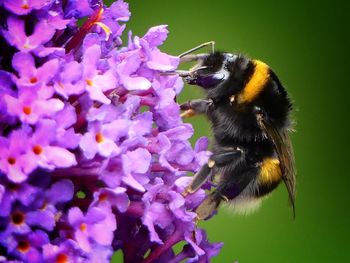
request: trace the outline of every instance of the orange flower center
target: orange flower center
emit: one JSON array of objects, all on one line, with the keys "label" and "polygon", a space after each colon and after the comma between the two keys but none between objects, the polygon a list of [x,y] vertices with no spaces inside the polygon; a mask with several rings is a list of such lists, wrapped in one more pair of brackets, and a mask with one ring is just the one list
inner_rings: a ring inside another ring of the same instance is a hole
[{"label": "orange flower center", "polygon": [[85,232],[87,229],[87,224],[86,223],[82,223],[79,228],[81,231]]},{"label": "orange flower center", "polygon": [[32,111],[31,107],[27,106],[24,106],[23,109],[23,113],[27,115],[30,115]]},{"label": "orange flower center", "polygon": [[21,253],[25,253],[28,252],[29,248],[30,250],[30,245],[28,241],[20,241],[18,244],[17,248],[19,252],[20,251]]},{"label": "orange flower center", "polygon": [[25,3],[21,5],[21,8],[25,9],[29,9],[31,7],[27,4],[29,3]]},{"label": "orange flower center", "polygon": [[56,263],[68,263],[68,256],[66,254],[62,253],[61,253],[57,255],[56,259]]},{"label": "orange flower center", "polygon": [[40,155],[43,151],[43,148],[39,145],[35,145],[35,147],[34,145],[32,149],[33,151],[36,155]]},{"label": "orange flower center", "polygon": [[106,200],[107,200],[108,195],[105,193],[101,194],[100,193],[99,200],[101,202],[102,202]]},{"label": "orange flower center", "polygon": [[16,212],[14,212],[11,216],[12,223],[16,225],[20,225],[24,223],[25,219],[25,217],[23,213],[18,211]]},{"label": "orange flower center", "polygon": [[87,78],[86,82],[88,86],[92,86],[93,85],[93,81],[88,79]]},{"label": "orange flower center", "polygon": [[104,138],[102,134],[103,133],[98,132],[100,133],[96,133],[95,138],[96,142],[99,143],[103,142]]},{"label": "orange flower center", "polygon": [[16,159],[14,157],[10,157],[8,158],[8,162],[10,165],[14,165],[16,163]]},{"label": "orange flower center", "polygon": [[32,77],[32,79],[31,77],[29,81],[31,81],[29,82],[33,84],[37,82],[39,80],[35,77]]}]

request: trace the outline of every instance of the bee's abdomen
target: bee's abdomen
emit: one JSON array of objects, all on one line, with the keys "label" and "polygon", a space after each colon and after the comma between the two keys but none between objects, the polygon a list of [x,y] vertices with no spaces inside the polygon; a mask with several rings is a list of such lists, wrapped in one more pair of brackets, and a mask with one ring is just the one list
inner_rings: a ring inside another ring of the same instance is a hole
[{"label": "bee's abdomen", "polygon": [[263,184],[268,184],[277,181],[281,180],[282,173],[281,172],[280,163],[278,159],[276,158],[265,158],[260,166],[259,181]]},{"label": "bee's abdomen", "polygon": [[276,158],[269,157],[264,159],[260,166],[259,172],[257,178],[258,186],[255,192],[255,197],[263,196],[269,193],[276,188],[281,181],[282,179],[282,173],[279,160]]}]

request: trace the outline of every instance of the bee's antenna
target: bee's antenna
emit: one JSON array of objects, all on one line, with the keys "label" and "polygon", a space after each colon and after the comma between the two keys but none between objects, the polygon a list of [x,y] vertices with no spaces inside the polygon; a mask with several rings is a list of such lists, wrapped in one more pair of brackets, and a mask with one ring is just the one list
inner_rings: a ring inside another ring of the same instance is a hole
[{"label": "bee's antenna", "polygon": [[196,67],[191,69],[190,72],[192,74],[197,72],[195,71],[197,71],[208,68],[208,66],[199,66],[201,67]]},{"label": "bee's antenna", "polygon": [[215,41],[208,41],[210,42],[206,42],[199,45],[179,55],[180,59],[181,58],[198,50],[205,47],[210,46],[211,46],[211,53],[214,53],[215,49]]},{"label": "bee's antenna", "polygon": [[202,54],[188,54],[181,57],[180,58],[180,63],[195,61],[206,59],[205,58],[209,55],[205,53],[200,53]]}]

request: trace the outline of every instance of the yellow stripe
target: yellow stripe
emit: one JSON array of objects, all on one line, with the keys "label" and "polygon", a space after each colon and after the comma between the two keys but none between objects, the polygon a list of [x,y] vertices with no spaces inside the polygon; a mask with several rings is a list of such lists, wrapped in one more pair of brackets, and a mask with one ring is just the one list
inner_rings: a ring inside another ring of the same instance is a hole
[{"label": "yellow stripe", "polygon": [[260,182],[265,183],[270,183],[275,182],[280,180],[282,175],[280,167],[280,163],[278,159],[274,158],[266,158],[263,162],[260,167],[260,171],[259,178]]},{"label": "yellow stripe", "polygon": [[253,101],[260,93],[263,89],[265,85],[269,78],[269,67],[264,63],[258,60],[254,60],[252,61],[255,65],[255,69],[253,75],[245,86],[242,92],[238,97],[238,103],[249,103]]}]

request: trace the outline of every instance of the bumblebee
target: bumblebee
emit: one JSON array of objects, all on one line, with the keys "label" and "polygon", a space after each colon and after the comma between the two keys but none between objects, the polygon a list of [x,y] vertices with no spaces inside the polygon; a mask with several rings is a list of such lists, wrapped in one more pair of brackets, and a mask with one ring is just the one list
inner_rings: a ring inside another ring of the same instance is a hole
[{"label": "bumblebee", "polygon": [[[271,192],[283,181],[287,189],[294,216],[295,216],[295,189],[296,181],[294,169],[294,153],[289,135],[291,124],[291,117],[292,103],[286,91],[276,75],[268,65],[261,61],[247,58],[243,55],[214,51],[214,41],[203,44],[180,55],[181,62],[195,61],[197,63],[190,71],[177,71],[189,85],[196,85],[202,88],[206,94],[205,98],[191,100],[181,105],[184,117],[192,116],[196,114],[205,114],[211,122],[213,135],[212,148],[213,153],[208,162],[195,174],[191,183],[185,192],[193,193],[210,179],[215,188],[196,210],[199,219],[205,219],[211,216],[217,209],[221,202],[229,203],[234,207],[238,208],[247,203],[251,205],[256,204],[265,196]],[[195,50],[211,44],[213,51],[207,54],[192,54]]]}]

